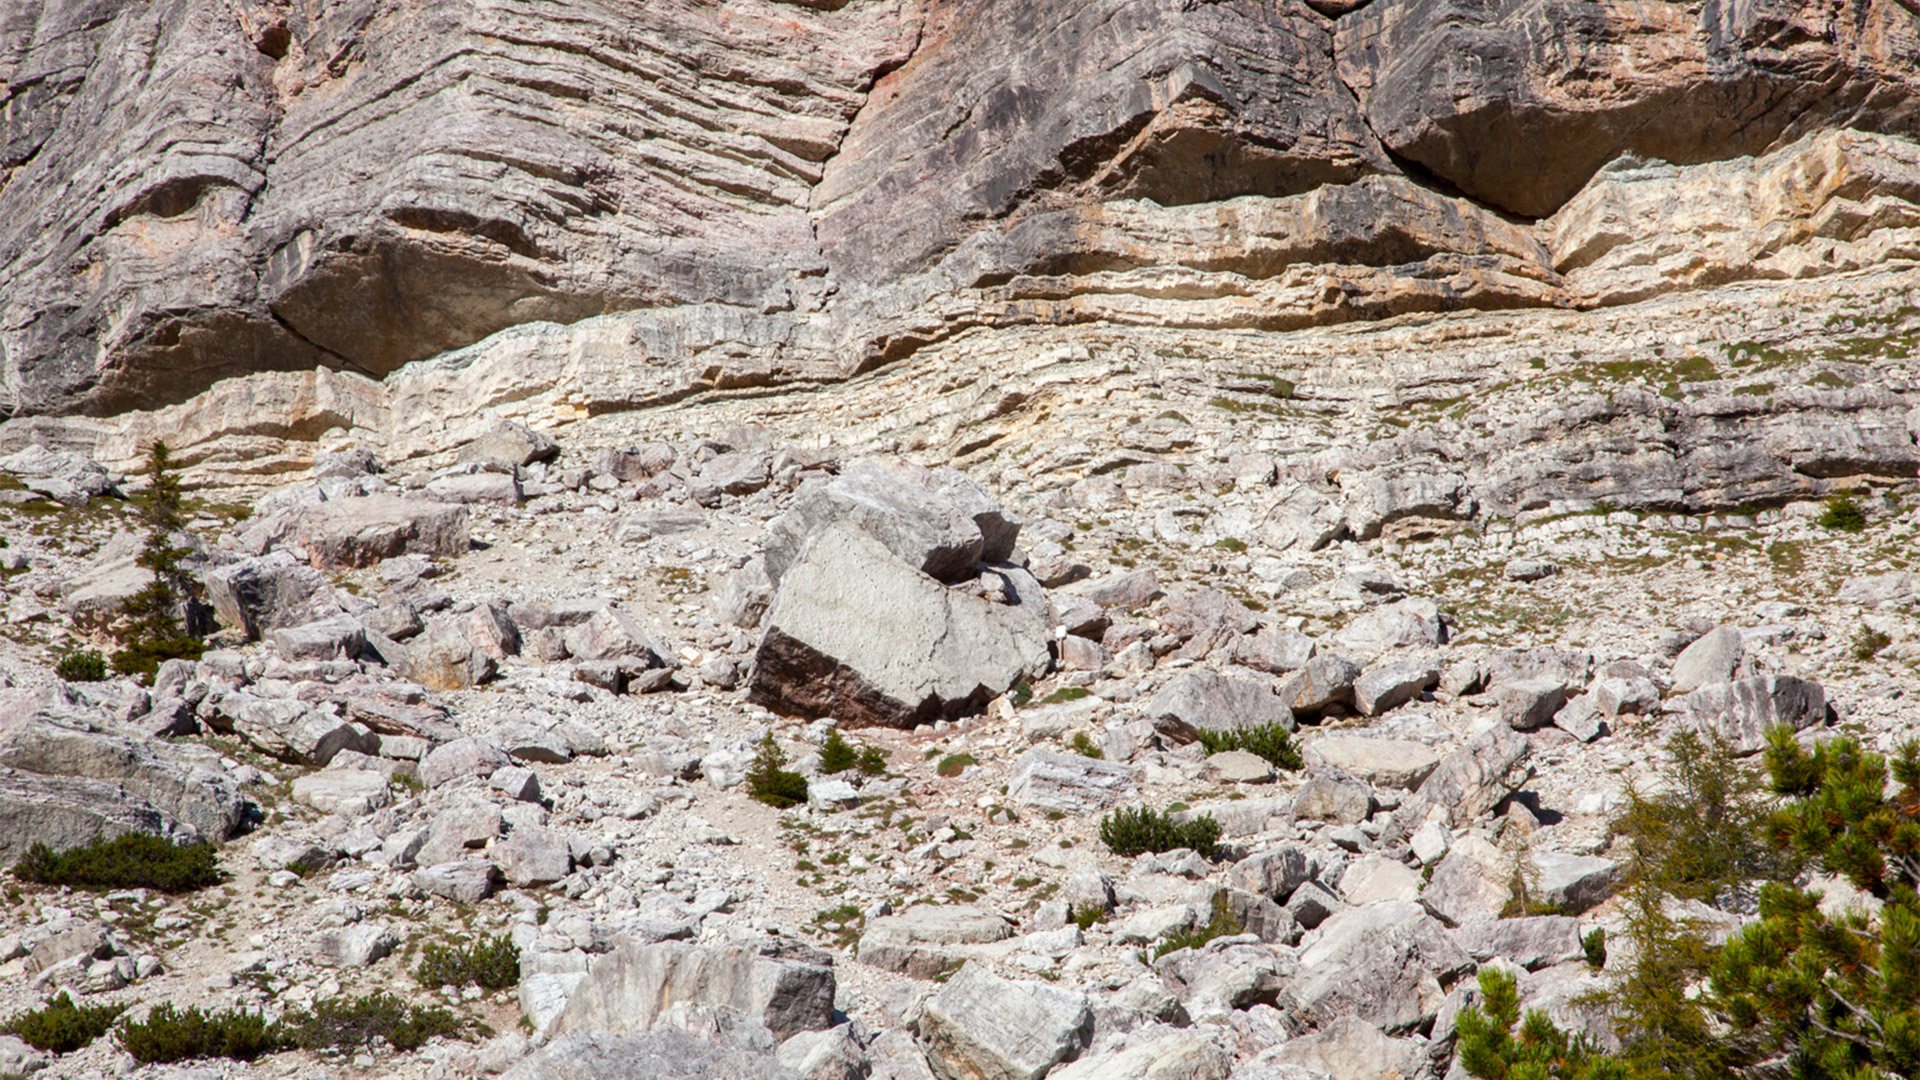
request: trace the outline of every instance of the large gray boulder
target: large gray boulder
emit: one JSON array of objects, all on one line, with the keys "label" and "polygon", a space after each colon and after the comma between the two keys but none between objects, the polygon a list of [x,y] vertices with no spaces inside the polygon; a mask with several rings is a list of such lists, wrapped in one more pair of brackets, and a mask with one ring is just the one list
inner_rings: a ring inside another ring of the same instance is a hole
[{"label": "large gray boulder", "polygon": [[1531,731],[1552,722],[1555,715],[1566,703],[1566,682],[1556,677],[1538,677],[1500,683],[1494,689],[1494,695],[1499,706],[1502,721],[1517,731]]},{"label": "large gray boulder", "polygon": [[1084,995],[1050,984],[1006,980],[990,974],[975,964],[964,966],[943,988],[925,1003],[918,1030],[930,1063],[943,1075],[961,1080],[1039,1080],[1057,1064],[1075,1057],[1091,1042],[1094,1016]]},{"label": "large gray boulder", "polygon": [[1312,853],[1295,844],[1284,844],[1277,847],[1252,854],[1236,862],[1228,873],[1227,882],[1230,887],[1269,898],[1278,902],[1285,902],[1297,888],[1317,875],[1320,868],[1319,862]]},{"label": "large gray boulder", "polygon": [[323,572],[302,564],[288,552],[277,552],[205,569],[201,575],[208,598],[219,620],[254,640],[275,629],[295,626],[321,619],[337,612],[341,606]]},{"label": "large gray boulder", "polygon": [[1003,592],[1005,603],[949,588],[899,557],[880,540],[850,522],[833,522],[811,538],[781,577],[749,680],[749,699],[783,714],[836,717],[849,724],[902,727],[974,713],[1022,680],[1043,674],[1050,665],[1048,607],[1040,586],[1023,569],[1001,565],[982,574]]},{"label": "large gray boulder", "polygon": [[1202,732],[1219,732],[1277,724],[1290,731],[1295,729],[1294,716],[1283,700],[1258,683],[1223,675],[1207,669],[1192,669],[1179,674],[1149,700],[1144,712],[1158,730],[1179,741],[1193,741]]},{"label": "large gray boulder", "polygon": [[1320,925],[1318,937],[1299,952],[1300,973],[1288,984],[1305,1020],[1321,1027],[1349,1014],[1392,1033],[1412,1032],[1433,1017],[1444,999],[1447,986],[1474,967],[1472,958],[1451,940],[1443,926],[1415,902],[1387,901],[1337,912]]},{"label": "large gray boulder", "polygon": [[1440,754],[1424,743],[1356,735],[1325,735],[1305,744],[1302,753],[1304,763],[1311,767],[1329,767],[1383,787],[1410,790],[1418,788],[1434,770],[1440,760]]},{"label": "large gray boulder", "polygon": [[468,510],[462,506],[383,495],[331,499],[296,511],[289,536],[304,547],[314,566],[329,569],[351,569],[371,566],[384,559],[407,554],[450,557],[466,553],[469,547]]},{"label": "large gray boulder", "polygon": [[1120,1050],[1080,1058],[1048,1074],[1049,1080],[1226,1080],[1232,1071],[1232,1057],[1204,1038],[1181,1032],[1171,1032]]},{"label": "large gray boulder", "polygon": [[1479,963],[1495,958],[1504,958],[1530,971],[1580,959],[1584,953],[1578,920],[1565,914],[1491,920],[1460,927],[1450,932],[1453,940]]},{"label": "large gray boulder", "polygon": [[136,832],[159,836],[176,844],[199,843],[209,838],[144,799],[129,795],[121,785],[106,780],[45,776],[12,769],[0,769],[0,816],[9,826],[0,837],[0,862],[12,865],[36,843],[61,851]]},{"label": "large gray boulder", "polygon": [[1381,839],[1389,844],[1404,840],[1437,812],[1446,825],[1459,826],[1480,817],[1521,786],[1531,774],[1529,759],[1532,750],[1526,736],[1504,725],[1489,730],[1442,759],[1424,783],[1396,811]]},{"label": "large gray boulder", "polygon": [[1768,675],[1704,686],[1687,695],[1686,708],[1694,723],[1728,741],[1739,754],[1754,754],[1766,748],[1765,734],[1768,729],[1782,725],[1796,731],[1823,724],[1829,711],[1824,689],[1816,682],[1793,676]]},{"label": "large gray boulder", "polygon": [[1336,653],[1319,653],[1284,682],[1279,691],[1281,699],[1296,715],[1316,715],[1331,707],[1352,705],[1355,680],[1359,678],[1363,670],[1358,663]]},{"label": "large gray boulder", "polygon": [[484,649],[476,646],[460,618],[443,618],[431,620],[424,631],[404,644],[374,640],[380,654],[396,672],[428,689],[441,690],[469,689],[490,680],[498,672],[498,662]]},{"label": "large gray boulder", "polygon": [[1278,1065],[1290,1065],[1338,1080],[1393,1080],[1418,1076],[1427,1057],[1427,1046],[1423,1040],[1389,1037],[1374,1025],[1354,1016],[1340,1017],[1314,1033],[1287,1041],[1260,1060]]},{"label": "large gray boulder", "polygon": [[1498,919],[1511,898],[1515,867],[1512,859],[1484,839],[1474,836],[1459,838],[1437,865],[1420,898],[1428,910],[1451,926],[1464,926]]},{"label": "large gray boulder", "polygon": [[857,955],[861,963],[918,978],[933,978],[947,973],[970,954],[970,947],[1002,941],[1014,936],[1014,928],[997,913],[970,906],[921,904],[909,908],[900,914],[869,920],[860,939]]},{"label": "large gray boulder", "polygon": [[1613,861],[1599,856],[1583,856],[1559,852],[1537,851],[1530,855],[1535,871],[1534,887],[1543,901],[1571,914],[1584,913],[1609,898],[1625,874],[1625,868]]},{"label": "large gray boulder", "polygon": [[11,826],[0,832],[0,862],[9,864],[37,841],[59,850],[132,831],[150,832],[177,841],[222,841],[235,833],[244,820],[250,803],[220,764],[218,755],[202,747],[133,738],[31,716],[0,727],[0,767],[8,770],[8,782],[0,787],[0,802],[7,804],[0,818]]},{"label": "large gray boulder", "polygon": [[1043,750],[1031,750],[1017,761],[1008,782],[1008,796],[1016,803],[1044,810],[1083,814],[1101,811],[1132,796],[1135,790],[1131,769],[1125,765],[1073,754],[1058,754]]},{"label": "large gray boulder", "polygon": [[1677,694],[1688,694],[1702,687],[1731,681],[1739,672],[1745,653],[1744,639],[1738,629],[1722,626],[1711,631],[1686,647],[1675,660],[1672,673],[1672,691]]},{"label": "large gray boulder", "polygon": [[601,1032],[577,1032],[553,1040],[503,1073],[500,1080],[801,1080],[800,1074],[780,1064],[772,1053],[700,1039],[677,1028],[665,1027],[636,1034],[612,1034]]},{"label": "large gray boulder", "polygon": [[976,482],[954,470],[927,470],[904,464],[884,464],[871,458],[850,462],[837,478],[805,487],[786,513],[769,524],[764,543],[766,574],[778,586],[810,538],[837,522],[849,522],[867,533],[905,563],[942,583],[970,577],[977,563],[1005,560],[1011,553],[1020,528]]},{"label": "large gray boulder", "polygon": [[459,462],[476,462],[493,461],[515,466],[526,466],[538,461],[547,461],[559,456],[559,445],[551,436],[510,421],[501,421],[461,448],[457,456]]},{"label": "large gray boulder", "polygon": [[700,946],[674,940],[642,945],[627,940],[593,964],[548,1030],[555,1037],[575,1032],[634,1034],[652,1029],[668,1006],[679,1004],[727,1009],[783,1038],[803,1030],[825,1029],[832,1025],[835,982],[831,956],[796,942],[768,938],[760,943]]},{"label": "large gray boulder", "polygon": [[1421,660],[1399,660],[1377,663],[1367,668],[1351,685],[1355,709],[1363,716],[1376,716],[1412,700],[1421,693],[1437,684],[1440,671],[1438,659],[1428,658]]},{"label": "large gray boulder", "polygon": [[269,632],[268,638],[280,658],[287,661],[326,660],[352,660],[364,650],[367,640],[365,627],[350,615],[336,614],[316,621],[278,628]]}]

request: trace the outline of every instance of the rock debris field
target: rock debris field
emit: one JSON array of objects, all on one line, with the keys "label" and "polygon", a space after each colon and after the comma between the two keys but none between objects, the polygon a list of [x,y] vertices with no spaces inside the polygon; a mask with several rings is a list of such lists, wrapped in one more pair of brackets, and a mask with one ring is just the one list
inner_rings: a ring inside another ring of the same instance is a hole
[{"label": "rock debris field", "polygon": [[[1487,964],[1518,973],[1524,1003],[1605,1041],[1613,1036],[1581,938],[1622,921],[1614,818],[1676,730],[1711,730],[1746,754],[1778,723],[1811,740],[1842,729],[1884,748],[1910,729],[1920,580],[1907,566],[1920,516],[1910,484],[1863,494],[1864,531],[1835,531],[1813,498],[1748,513],[1696,515],[1592,506],[1411,530],[1391,488],[1306,500],[1268,455],[1224,452],[1232,427],[1191,434],[1189,467],[1142,463],[1045,488],[736,424],[699,437],[624,440],[609,424],[545,433],[503,422],[432,470],[342,445],[279,487],[193,493],[186,547],[218,627],[203,658],[165,663],[151,684],[59,681],[53,659],[147,580],[129,502],[146,484],[71,452],[32,447],[2,458],[0,585],[0,861],[133,831],[217,843],[222,883],[196,892],[90,892],[9,881],[0,915],[0,1017],[35,1007],[57,990],[139,1015],[160,1002],[284,1015],[334,997],[382,990],[450,1009],[471,1026],[406,1053],[377,1041],[352,1051],[139,1067],[111,1036],[57,1058],[0,1038],[0,1072],[50,1077],[973,1078],[1296,1080],[1452,1076],[1453,1022]],[[1219,824],[1216,848],[1120,856],[1101,840],[1103,816],[1142,806]],[[424,986],[413,971],[430,948],[497,936],[518,947],[518,981],[499,989]],[[781,810],[750,798],[747,778],[767,735],[806,782],[804,802]],[[1275,725],[1293,732],[1298,769],[1207,741]],[[866,767],[823,773],[822,750],[833,732],[866,754]]]}]

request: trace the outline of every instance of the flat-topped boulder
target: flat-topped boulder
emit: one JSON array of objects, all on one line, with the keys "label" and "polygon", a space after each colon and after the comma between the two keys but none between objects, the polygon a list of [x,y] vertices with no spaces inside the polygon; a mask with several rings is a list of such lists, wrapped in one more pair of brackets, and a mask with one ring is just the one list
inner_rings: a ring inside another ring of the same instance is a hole
[{"label": "flat-topped boulder", "polygon": [[900,914],[870,920],[859,942],[858,957],[862,963],[919,978],[932,978],[944,974],[968,955],[967,947],[1003,941],[1015,935],[1013,927],[999,914],[970,905],[914,905]]},{"label": "flat-topped boulder", "polygon": [[301,508],[295,514],[288,536],[305,548],[313,565],[328,569],[352,569],[372,566],[384,559],[402,555],[456,556],[469,550],[468,511],[464,506],[385,495],[371,495],[334,499]]}]

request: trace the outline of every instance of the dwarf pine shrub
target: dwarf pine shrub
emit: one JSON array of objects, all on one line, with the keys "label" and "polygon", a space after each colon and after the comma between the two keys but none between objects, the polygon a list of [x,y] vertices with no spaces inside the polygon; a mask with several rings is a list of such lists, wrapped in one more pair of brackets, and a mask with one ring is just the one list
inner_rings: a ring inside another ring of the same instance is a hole
[{"label": "dwarf pine shrub", "polygon": [[1132,809],[1122,809],[1103,817],[1100,826],[1100,838],[1111,851],[1124,857],[1187,848],[1210,860],[1217,852],[1221,826],[1211,816],[1203,815],[1184,822],[1174,822],[1171,809],[1163,813],[1142,807]]},{"label": "dwarf pine shrub", "polygon": [[747,793],[757,801],[778,809],[783,809],[805,803],[807,796],[807,781],[801,774],[784,769],[788,759],[769,731],[759,745],[755,759],[746,776]]},{"label": "dwarf pine shrub", "polygon": [[124,1005],[77,1006],[65,991],[38,1009],[21,1013],[0,1024],[0,1032],[13,1035],[37,1049],[57,1054],[71,1053],[89,1045],[108,1030],[125,1009]]},{"label": "dwarf pine shrub", "polygon": [[482,936],[466,945],[425,944],[422,950],[422,958],[415,971],[415,977],[422,985],[434,988],[449,986],[461,987],[472,985],[493,992],[518,985],[520,953],[508,935]]},{"label": "dwarf pine shrub", "polygon": [[433,1037],[462,1038],[468,1025],[445,1007],[411,1005],[384,991],[359,997],[339,996],[318,1001],[311,1010],[293,1013],[283,1022],[280,1035],[286,1042],[303,1049],[321,1051],[351,1051],[369,1047],[381,1039],[400,1052],[417,1049]]},{"label": "dwarf pine shrub", "polygon": [[1296,771],[1303,767],[1303,760],[1288,731],[1278,723],[1259,726],[1218,731],[1199,731],[1199,740],[1209,755],[1235,750],[1244,750],[1263,758],[1279,770]]},{"label": "dwarf pine shrub", "polygon": [[164,1002],[153,1008],[144,1020],[123,1022],[116,1035],[122,1046],[137,1062],[144,1064],[167,1063],[206,1058],[226,1058],[245,1062],[293,1047],[293,1041],[283,1025],[268,1023],[261,1014],[237,1010],[205,1011],[194,1005],[177,1011],[171,1002]]},{"label": "dwarf pine shrub", "polygon": [[1868,523],[1864,509],[1851,496],[1842,494],[1827,499],[1818,521],[1821,526],[1831,530],[1852,533],[1864,532]]},{"label": "dwarf pine shrub", "polygon": [[55,670],[59,678],[68,682],[95,682],[105,680],[107,673],[106,659],[96,650],[80,650],[63,654],[58,659]]},{"label": "dwarf pine shrub", "polygon": [[23,881],[95,891],[147,888],[169,893],[190,892],[220,883],[222,876],[217,866],[213,844],[175,845],[159,837],[141,833],[131,833],[57,854],[43,844],[34,844],[13,868],[13,875]]}]

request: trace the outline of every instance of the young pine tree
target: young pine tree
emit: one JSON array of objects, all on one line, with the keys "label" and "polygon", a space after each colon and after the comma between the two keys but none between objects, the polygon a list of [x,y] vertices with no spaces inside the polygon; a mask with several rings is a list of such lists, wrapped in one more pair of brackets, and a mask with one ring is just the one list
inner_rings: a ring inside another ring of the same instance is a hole
[{"label": "young pine tree", "polygon": [[185,527],[179,478],[172,471],[169,451],[164,442],[155,442],[148,453],[150,488],[141,504],[140,517],[148,532],[137,564],[153,573],[154,581],[124,602],[120,634],[123,647],[112,655],[113,668],[121,673],[150,679],[163,661],[175,658],[199,659],[205,645],[191,633],[182,616],[191,619],[198,596],[198,586],[183,564],[190,551],[176,544],[174,537]]},{"label": "young pine tree", "polygon": [[1818,893],[1787,883],[1770,884],[1760,892],[1760,918],[1727,943],[1714,968],[1712,986],[1721,1012],[1754,1059],[1779,1061],[1790,1080],[1862,1080],[1867,1077],[1920,1077],[1920,875],[1920,743],[1903,743],[1892,760],[1865,750],[1852,738],[1834,739],[1807,753],[1788,730],[1770,732],[1767,761],[1775,792],[1787,801],[1772,819],[1775,844],[1809,858],[1881,901],[1877,916],[1864,911],[1822,912]]}]

